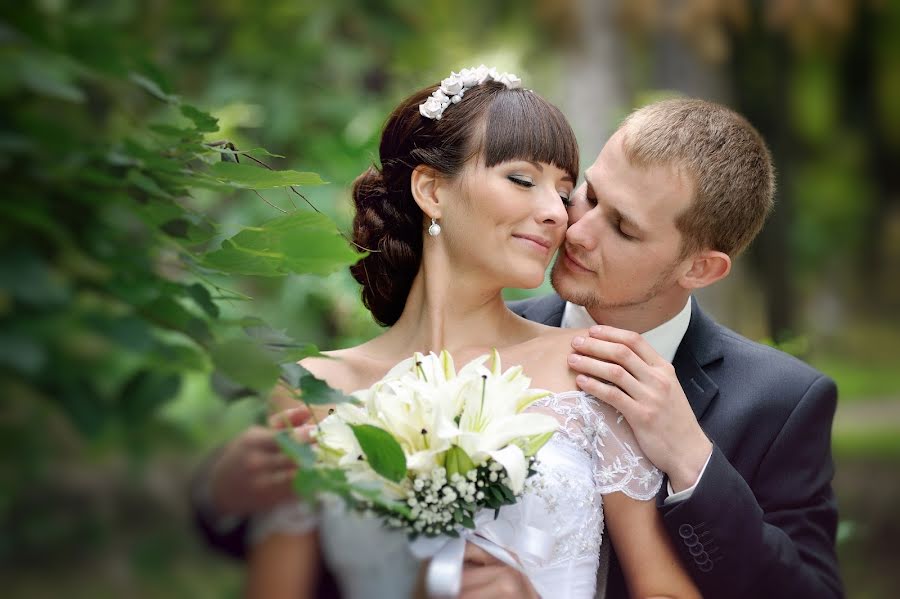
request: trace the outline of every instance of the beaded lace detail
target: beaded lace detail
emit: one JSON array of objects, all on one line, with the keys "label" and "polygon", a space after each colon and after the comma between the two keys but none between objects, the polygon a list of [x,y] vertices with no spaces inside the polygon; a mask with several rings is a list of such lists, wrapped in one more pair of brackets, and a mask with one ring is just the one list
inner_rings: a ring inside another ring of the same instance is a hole
[{"label": "beaded lace detail", "polygon": [[597,559],[604,523],[602,495],[619,491],[637,500],[651,500],[660,489],[663,476],[642,454],[631,430],[624,418],[608,405],[581,391],[575,391],[551,395],[538,401],[528,409],[555,416],[561,428],[538,454],[537,474],[528,480],[526,489],[543,503],[549,520],[547,524],[556,540],[549,564],[576,559]]}]

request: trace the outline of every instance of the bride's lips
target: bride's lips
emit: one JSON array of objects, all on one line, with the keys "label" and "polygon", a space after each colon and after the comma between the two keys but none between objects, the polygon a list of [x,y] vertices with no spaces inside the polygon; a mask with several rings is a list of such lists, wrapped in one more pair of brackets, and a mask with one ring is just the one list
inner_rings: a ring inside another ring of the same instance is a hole
[{"label": "bride's lips", "polygon": [[539,236],[524,234],[513,234],[514,238],[522,240],[530,247],[544,254],[548,254],[552,245],[550,240]]},{"label": "bride's lips", "polygon": [[576,273],[591,273],[595,272],[586,267],[582,264],[568,252],[566,248],[563,248],[562,251],[564,264],[572,271]]}]

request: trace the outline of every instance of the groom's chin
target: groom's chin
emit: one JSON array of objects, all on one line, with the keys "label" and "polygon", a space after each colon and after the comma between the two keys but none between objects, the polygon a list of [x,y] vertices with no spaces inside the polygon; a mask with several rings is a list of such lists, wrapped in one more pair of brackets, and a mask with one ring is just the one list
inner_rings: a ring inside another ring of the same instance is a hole
[{"label": "groom's chin", "polygon": [[571,302],[570,298],[574,291],[572,281],[569,280],[561,263],[561,252],[557,257],[551,269],[550,280],[551,285],[555,292],[563,299]]}]

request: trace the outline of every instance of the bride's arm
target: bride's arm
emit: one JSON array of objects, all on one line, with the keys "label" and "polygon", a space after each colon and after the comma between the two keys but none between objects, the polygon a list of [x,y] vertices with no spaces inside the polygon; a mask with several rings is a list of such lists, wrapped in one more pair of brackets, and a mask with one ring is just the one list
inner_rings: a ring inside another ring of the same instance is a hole
[{"label": "bride's arm", "polygon": [[249,555],[246,594],[247,599],[306,599],[314,596],[316,579],[319,569],[319,560],[317,536],[315,530],[301,535],[291,534],[273,534],[253,547]]},{"label": "bride's arm", "polygon": [[631,596],[642,598],[654,597],[699,598],[701,594],[682,565],[663,524],[663,520],[653,500],[644,501],[633,499],[620,492],[614,492],[603,497],[607,530],[618,558]]}]

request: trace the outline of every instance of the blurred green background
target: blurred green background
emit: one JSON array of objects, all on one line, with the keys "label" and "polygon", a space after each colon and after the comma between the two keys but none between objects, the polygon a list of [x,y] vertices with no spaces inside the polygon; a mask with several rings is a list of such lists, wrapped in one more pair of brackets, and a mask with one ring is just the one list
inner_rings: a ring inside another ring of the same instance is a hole
[{"label": "blurred green background", "polygon": [[[91,149],[164,117],[165,105],[138,96],[128,85],[139,75],[144,87],[183,98],[218,118],[219,129],[207,139],[232,141],[238,149],[262,147],[284,158],[266,158],[275,168],[317,172],[331,184],[303,191],[307,198],[346,230],[351,216],[348,188],[354,177],[376,159],[379,130],[388,112],[403,96],[460,68],[485,63],[513,73],[564,109],[580,138],[583,168],[590,164],[619,120],[634,107],[660,97],[680,93],[724,102],[746,115],[770,142],[779,174],[778,207],[763,232],[727,281],[700,294],[701,303],[722,322],[751,338],[765,340],[807,360],[837,380],[841,394],[833,436],[841,517],[838,551],[849,597],[867,598],[900,596],[900,360],[900,2],[889,0],[644,0],[596,2],[589,0],[421,0],[146,1],[75,2],[44,0],[1,10],[0,55],[8,66],[0,77],[4,106],[0,144],[4,220],[22,223],[31,199],[8,185],[25,154],[40,173],[59,173],[58,147]],[[195,597],[239,596],[240,565],[208,553],[194,533],[187,509],[187,480],[203,455],[259,416],[260,406],[254,399],[224,403],[210,390],[208,364],[184,369],[153,406],[116,425],[98,417],[113,404],[77,402],[104,387],[99,362],[80,362],[81,375],[100,382],[59,403],[47,379],[71,366],[64,359],[45,365],[40,384],[24,376],[31,351],[19,333],[0,335],[0,483],[0,574],[8,597]],[[215,298],[224,313],[258,316],[293,337],[329,349],[369,339],[378,330],[360,304],[357,287],[344,271],[327,276],[235,277],[225,287],[253,301]],[[63,259],[42,271],[20,263],[9,242],[26,243],[18,226],[4,228],[0,313],[6,326],[29,316],[28,295],[44,301],[77,270]],[[191,195],[197,208],[215,219],[226,233],[279,216],[276,206],[291,208],[291,194],[205,189]],[[87,334],[66,341],[78,356],[119,352]],[[40,213],[65,231],[83,224],[62,205]],[[64,106],[61,129],[44,121],[36,97]],[[104,72],[103,86],[68,60]],[[150,253],[152,243],[135,236],[133,254]],[[51,304],[62,319],[72,306],[62,301]]]}]

